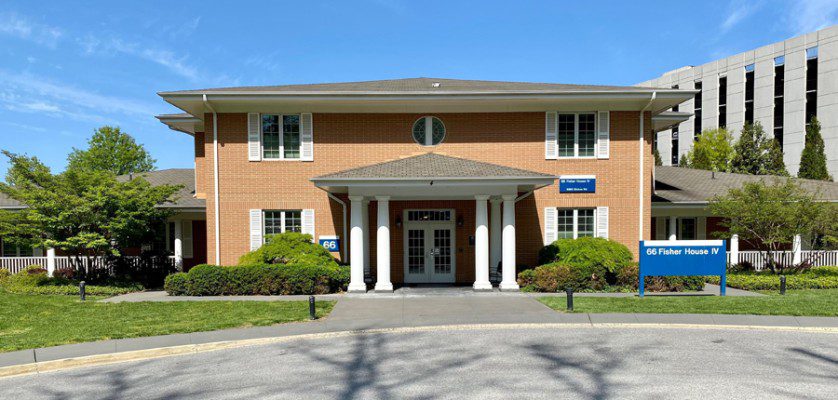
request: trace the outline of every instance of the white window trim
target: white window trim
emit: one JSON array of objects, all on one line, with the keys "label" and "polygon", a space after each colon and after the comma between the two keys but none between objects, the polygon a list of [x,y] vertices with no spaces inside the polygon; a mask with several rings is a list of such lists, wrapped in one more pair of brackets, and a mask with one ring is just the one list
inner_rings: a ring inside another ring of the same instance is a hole
[{"label": "white window trim", "polygon": [[[598,126],[599,122],[598,113],[595,111],[567,112],[558,111],[556,117],[556,154],[558,159],[597,159],[598,141]],[[593,146],[594,150],[594,154],[590,156],[579,156],[579,115],[584,114],[592,114],[594,117],[594,141]],[[574,155],[570,156],[562,156],[559,147],[560,138],[561,134],[559,128],[559,121],[562,115],[574,115]]]},{"label": "white window trim", "polygon": [[[259,131],[260,143],[261,161],[289,161],[293,162],[298,161],[303,161],[302,156],[302,114],[300,113],[283,114],[279,113],[259,113]],[[299,134],[300,138],[300,156],[296,158],[286,158],[284,152],[284,127],[283,116],[291,116],[296,114],[300,119],[300,130]],[[264,148],[264,143],[263,122],[262,117],[267,115],[270,116],[278,116],[279,153],[281,157],[277,158],[269,158],[265,157]]]},{"label": "white window trim", "polygon": [[266,217],[266,213],[270,212],[274,213],[279,212],[280,214],[280,234],[287,232],[286,227],[286,212],[296,212],[300,213],[300,228],[302,232],[303,220],[303,215],[302,217],[303,210],[289,209],[275,210],[277,209],[263,209],[262,212],[262,240],[264,244],[268,235],[274,235],[277,233],[267,233]]},{"label": "white window trim", "polygon": [[562,207],[557,207],[556,219],[556,234],[557,240],[562,233],[559,229],[558,219],[559,217],[559,211],[565,211],[570,210],[573,212],[572,217],[572,233],[573,231],[572,239],[579,239],[579,210],[593,210],[593,229],[591,237],[597,237],[597,233],[596,229],[597,223],[597,216],[596,207],[582,207],[578,208]]},{"label": "white window trim", "polygon": [[[447,128],[441,118],[436,117],[432,115],[429,115],[418,118],[411,127],[411,131],[410,133],[411,137],[415,143],[423,147],[432,147],[440,145],[444,142],[447,136]],[[418,142],[413,135],[413,127],[419,120],[423,121],[425,129],[425,140],[424,144]],[[442,138],[439,143],[433,145],[433,119],[437,119],[442,125],[443,129],[443,134]]]}]

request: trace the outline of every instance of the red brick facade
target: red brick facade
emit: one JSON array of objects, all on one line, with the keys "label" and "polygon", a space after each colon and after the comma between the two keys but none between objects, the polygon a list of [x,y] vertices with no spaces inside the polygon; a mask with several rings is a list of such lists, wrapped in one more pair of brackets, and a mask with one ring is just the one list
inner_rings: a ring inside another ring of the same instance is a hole
[{"label": "red brick facade", "polygon": [[[248,161],[246,114],[218,114],[218,139],[220,214],[220,260],[215,260],[215,200],[213,182],[213,119],[211,113],[205,116],[205,133],[196,133],[196,191],[207,196],[207,260],[226,265],[235,264],[240,256],[249,250],[249,226],[248,213],[250,209],[315,209],[315,235],[339,235],[345,247],[349,239],[343,236],[343,208],[310,182],[310,178],[347,169],[429,152],[557,175],[597,175],[596,194],[560,194],[556,185],[540,189],[516,204],[517,257],[519,265],[533,265],[543,243],[544,207],[609,207],[609,236],[636,252],[639,235],[639,202],[643,199],[643,238],[650,238],[651,200],[653,159],[650,113],[645,114],[644,177],[640,177],[639,111],[612,111],[610,115],[610,159],[545,159],[545,116],[543,112],[433,114],[445,123],[446,137],[442,143],[433,147],[423,147],[413,141],[410,130],[420,114],[313,114],[314,161]],[[403,275],[403,230],[395,226],[395,220],[405,208],[453,208],[463,220],[463,226],[456,227],[457,282],[470,283],[474,281],[474,247],[469,244],[469,236],[474,235],[475,201],[455,201],[405,202],[392,200],[390,204],[392,282],[401,282]],[[375,251],[376,201],[370,203],[370,259],[375,272]],[[641,179],[644,185],[644,194],[638,193]]]}]

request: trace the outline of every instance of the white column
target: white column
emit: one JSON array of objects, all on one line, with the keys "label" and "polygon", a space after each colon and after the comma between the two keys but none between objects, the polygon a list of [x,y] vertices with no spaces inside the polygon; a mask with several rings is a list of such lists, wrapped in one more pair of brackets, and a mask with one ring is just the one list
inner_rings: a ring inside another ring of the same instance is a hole
[{"label": "white column", "polygon": [[389,196],[376,196],[377,206],[377,278],[374,290],[377,292],[393,292],[393,287],[390,277],[390,243],[389,220]]},{"label": "white column", "polygon": [[175,265],[178,270],[182,270],[183,262],[183,242],[182,221],[174,221],[174,249]]},{"label": "white column", "polygon": [[670,216],[669,219],[669,228],[670,234],[668,240],[677,240],[677,218],[674,216]]},{"label": "white column", "polygon": [[502,272],[503,276],[500,285],[500,289],[504,291],[518,291],[519,287],[516,280],[516,242],[515,219],[515,201],[518,195],[503,195],[503,228],[502,237],[503,248],[502,257],[503,255]]},{"label": "white column", "polygon": [[53,274],[55,270],[56,265],[56,260],[55,249],[53,248],[48,248],[47,251],[47,276],[53,276]]},{"label": "white column", "polygon": [[363,214],[362,209],[364,206],[363,196],[349,196],[351,203],[350,230],[350,283],[348,289],[349,292],[366,292],[366,285],[364,281],[364,239],[362,217]]},{"label": "white column", "polygon": [[732,265],[739,264],[739,238],[738,234],[734,234],[731,236],[730,249],[730,259],[729,263]]},{"label": "white column", "polygon": [[489,247],[490,251],[490,271],[496,275],[497,273],[498,263],[501,262],[502,254],[501,248],[502,244],[502,237],[501,204],[502,200],[498,198],[492,198],[490,201],[491,206],[490,223],[490,227],[489,231],[490,237],[490,243]]},{"label": "white column", "polygon": [[370,200],[366,199],[363,201],[362,212],[362,219],[363,241],[364,263],[364,274],[365,278],[370,275],[370,271],[371,265],[370,261],[371,257],[370,255],[369,214],[369,204]]},{"label": "white column", "polygon": [[475,243],[475,281],[473,285],[474,290],[491,290],[492,286],[489,280],[489,242],[488,221],[487,202],[489,195],[475,195],[476,203],[476,220]]},{"label": "white column", "polygon": [[796,234],[793,239],[793,261],[792,261],[794,265],[800,264],[802,261],[802,238],[800,234]]}]

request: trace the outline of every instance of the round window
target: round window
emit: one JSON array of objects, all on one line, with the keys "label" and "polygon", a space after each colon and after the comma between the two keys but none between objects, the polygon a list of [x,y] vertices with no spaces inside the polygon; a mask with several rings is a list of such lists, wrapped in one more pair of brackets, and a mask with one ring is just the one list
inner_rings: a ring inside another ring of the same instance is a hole
[{"label": "round window", "polygon": [[419,144],[425,146],[432,146],[441,143],[444,139],[446,131],[445,132],[445,127],[441,120],[435,117],[422,117],[413,124],[413,139]]}]

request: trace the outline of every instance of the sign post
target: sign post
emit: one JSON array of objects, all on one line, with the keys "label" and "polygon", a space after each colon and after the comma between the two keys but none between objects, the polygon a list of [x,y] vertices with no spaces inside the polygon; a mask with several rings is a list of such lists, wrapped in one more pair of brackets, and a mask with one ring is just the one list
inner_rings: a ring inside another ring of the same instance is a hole
[{"label": "sign post", "polygon": [[650,241],[640,241],[639,285],[639,296],[644,297],[646,276],[720,276],[720,295],[725,297],[726,279],[726,244],[724,240],[652,240]]}]

